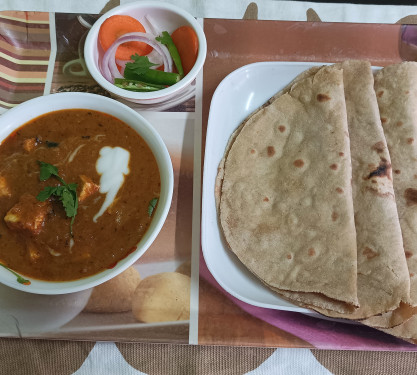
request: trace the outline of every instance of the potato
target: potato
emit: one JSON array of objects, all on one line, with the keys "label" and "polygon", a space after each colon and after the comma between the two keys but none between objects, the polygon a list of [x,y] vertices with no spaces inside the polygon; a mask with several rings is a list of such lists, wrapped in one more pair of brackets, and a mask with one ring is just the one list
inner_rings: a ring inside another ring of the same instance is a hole
[{"label": "potato", "polygon": [[175,271],[175,272],[183,274],[188,276],[191,277],[191,260],[188,260],[179,265]]},{"label": "potato", "polygon": [[191,281],[190,277],[176,272],[166,272],[147,277],[140,282],[135,291],[133,296],[132,311],[136,319],[144,323],[171,321],[185,320],[189,319],[190,309],[190,287]]},{"label": "potato", "polygon": [[137,270],[133,267],[130,267],[112,279],[100,285],[96,286],[93,290],[89,300],[84,310],[86,312],[105,313],[124,312],[132,310],[132,297],[135,290],[141,279]]}]

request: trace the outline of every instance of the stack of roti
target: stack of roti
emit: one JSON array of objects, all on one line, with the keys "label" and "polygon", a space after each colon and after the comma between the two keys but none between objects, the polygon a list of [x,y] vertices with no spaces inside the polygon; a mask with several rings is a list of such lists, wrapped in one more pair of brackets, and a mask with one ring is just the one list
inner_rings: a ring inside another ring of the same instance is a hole
[{"label": "stack of roti", "polygon": [[[417,220],[417,111],[416,107],[417,97],[417,62],[405,62],[400,64],[389,66],[379,71],[375,77],[375,90],[378,101],[382,124],[392,161],[394,188],[404,246],[404,250],[410,278],[410,306],[404,305],[392,312],[385,314],[381,317],[374,317],[364,322],[375,327],[397,326],[384,331],[413,341],[417,340]],[[391,326],[384,323],[391,321]]]},{"label": "stack of roti", "polygon": [[[417,139],[416,128],[411,119],[389,115],[392,101],[406,105],[393,88],[404,87],[396,78],[383,80],[385,68],[377,77],[376,88],[380,82],[384,95],[374,91],[374,78],[369,61],[346,61],[332,66],[315,67],[303,73],[245,120],[232,134],[219,167],[215,191],[220,226],[230,249],[254,275],[283,298],[331,317],[357,320],[401,337],[406,337],[391,331],[412,320],[417,300],[417,263],[410,254],[413,244],[417,244],[417,188],[417,172],[411,173],[412,166],[417,164],[417,147],[409,139]],[[403,122],[401,129],[410,128],[407,134],[388,136],[386,128],[390,121]],[[386,116],[380,115],[378,106],[386,98]],[[413,64],[415,81],[408,84],[417,86],[417,65]],[[412,151],[404,155],[403,139]],[[405,225],[410,233],[404,232]]]}]

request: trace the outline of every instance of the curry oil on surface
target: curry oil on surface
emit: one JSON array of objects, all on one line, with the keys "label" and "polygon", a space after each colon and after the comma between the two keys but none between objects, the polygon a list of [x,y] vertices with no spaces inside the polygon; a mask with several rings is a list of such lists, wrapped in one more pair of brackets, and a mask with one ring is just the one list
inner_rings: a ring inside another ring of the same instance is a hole
[{"label": "curry oil on surface", "polygon": [[[400,25],[362,24],[308,22],[298,22],[204,19],[204,28],[208,46],[207,57],[204,68],[203,85],[203,146],[206,131],[211,99],[216,88],[228,74],[245,65],[263,61],[292,61],[333,63],[351,59],[369,60],[373,66],[383,66],[401,61],[404,53],[399,51]],[[312,344],[277,328],[245,312],[233,303],[219,285],[211,278],[200,271],[199,310],[199,322],[198,343],[203,344],[218,344],[268,346],[312,347]],[[205,268],[204,259],[200,259],[204,264],[201,269]]]}]

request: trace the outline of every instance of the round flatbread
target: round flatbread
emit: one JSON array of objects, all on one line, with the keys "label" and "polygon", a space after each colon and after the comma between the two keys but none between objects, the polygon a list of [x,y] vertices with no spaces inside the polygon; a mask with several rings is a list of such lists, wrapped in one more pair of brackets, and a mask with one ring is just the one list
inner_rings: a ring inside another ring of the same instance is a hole
[{"label": "round flatbread", "polygon": [[[351,319],[364,319],[396,309],[400,304],[409,302],[410,281],[404,251],[393,186],[391,161],[380,119],[377,101],[374,89],[374,78],[369,62],[352,60],[337,64],[343,71],[344,88],[347,112],[352,164],[352,191],[357,241],[358,285],[358,296],[360,307],[350,314],[340,314],[330,311],[319,311],[329,316]],[[398,320],[385,321],[382,326],[388,327],[394,324],[398,324]]]},{"label": "round flatbread", "polygon": [[295,83],[288,92],[283,94],[249,118],[241,128],[229,148],[224,164],[219,203],[220,222],[227,242],[231,249],[248,268],[267,285],[289,298],[339,312],[348,312],[358,306],[356,280],[356,235],[353,217],[353,206],[351,190],[351,171],[349,141],[343,87],[343,71],[335,67],[323,67]]}]

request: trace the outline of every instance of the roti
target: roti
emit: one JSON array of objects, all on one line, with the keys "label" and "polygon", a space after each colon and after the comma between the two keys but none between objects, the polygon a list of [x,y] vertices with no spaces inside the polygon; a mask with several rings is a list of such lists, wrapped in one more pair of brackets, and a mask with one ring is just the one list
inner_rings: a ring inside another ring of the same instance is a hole
[{"label": "roti", "polygon": [[[392,179],[391,162],[380,118],[374,87],[374,80],[370,63],[366,61],[355,61],[351,60],[338,64],[343,70],[344,87],[349,131],[352,166],[352,191],[357,242],[358,296],[360,307],[350,314],[340,314],[330,311],[319,311],[329,316],[350,319],[362,319],[394,310],[402,303],[409,302],[410,281],[404,251]],[[383,323],[379,318],[381,326],[389,327],[393,324],[398,324],[398,320],[387,320]]]},{"label": "roti", "polygon": [[[415,111],[415,103],[417,96],[415,89],[417,82],[417,62],[405,62],[399,64],[391,65],[380,70],[375,77],[375,87],[380,113],[381,121],[391,156],[393,175],[393,182],[404,246],[404,253],[406,258],[410,280],[410,299],[409,304],[401,304],[399,308],[391,313],[384,314],[367,319],[363,323],[377,328],[399,326],[392,330],[391,334],[404,337],[404,332],[410,330],[416,332],[415,326],[417,309],[417,200],[415,194],[417,194],[417,147],[415,143],[417,136],[417,115]],[[412,322],[406,323],[409,318]]]},{"label": "roti", "polygon": [[410,293],[412,306],[417,306],[417,113],[415,107],[417,100],[417,62],[406,62],[399,64],[388,66],[377,73],[375,79],[375,90],[377,95],[380,112],[381,120],[391,157],[393,173],[393,183],[404,245],[404,249],[410,276]]},{"label": "roti", "polygon": [[358,306],[357,291],[357,253],[351,185],[351,164],[349,140],[343,84],[343,72],[340,68],[332,66],[319,68],[307,73],[284,92],[250,117],[231,138],[224,160],[224,167],[220,164],[217,191],[220,223],[227,243],[244,265],[269,287],[293,300],[342,313],[352,311]]},{"label": "roti", "polygon": [[[219,164],[218,169],[215,186],[215,199],[217,211],[219,211],[220,198],[224,174],[224,169],[225,161],[229,152],[230,148],[244,126],[252,117],[256,116],[259,111],[267,107],[283,94],[288,92],[295,83],[309,77],[314,75],[322,66],[317,66],[309,69],[303,72],[292,81],[288,85],[278,92],[265,103],[260,107],[258,108],[239,125],[230,137],[228,142],[226,146],[224,155]],[[254,119],[250,120],[254,122]]]}]

